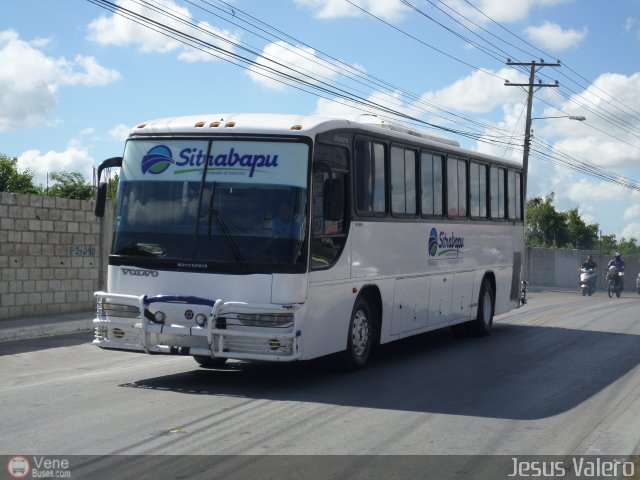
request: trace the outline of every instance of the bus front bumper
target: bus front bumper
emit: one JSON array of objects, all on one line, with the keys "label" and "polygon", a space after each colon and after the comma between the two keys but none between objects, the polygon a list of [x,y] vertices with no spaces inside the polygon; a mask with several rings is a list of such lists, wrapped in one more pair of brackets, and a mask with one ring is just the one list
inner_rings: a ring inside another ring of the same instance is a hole
[{"label": "bus front bumper", "polygon": [[300,345],[301,332],[295,328],[294,313],[301,305],[250,304],[242,302],[227,302],[196,297],[163,295],[154,297],[96,292],[97,316],[93,321],[95,329],[94,344],[102,348],[144,352],[151,354],[192,355],[239,359],[283,362],[299,360],[301,356]]}]

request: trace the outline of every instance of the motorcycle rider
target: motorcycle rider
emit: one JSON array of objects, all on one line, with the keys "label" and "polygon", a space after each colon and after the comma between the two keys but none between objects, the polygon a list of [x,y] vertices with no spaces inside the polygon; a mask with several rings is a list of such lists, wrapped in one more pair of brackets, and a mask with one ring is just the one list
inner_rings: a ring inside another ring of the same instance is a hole
[{"label": "motorcycle rider", "polygon": [[597,285],[596,274],[597,264],[593,260],[593,256],[590,254],[588,254],[587,259],[582,265],[581,268],[584,269],[589,269],[594,271],[594,273],[593,277],[591,281],[592,285],[592,289],[595,290],[595,285]]},{"label": "motorcycle rider", "polygon": [[590,253],[587,257],[587,260],[582,264],[582,268],[589,269],[595,269],[598,267],[597,266],[596,262],[593,261],[593,257]]},{"label": "motorcycle rider", "polygon": [[[609,261],[608,263],[608,267],[615,266],[617,272],[624,272],[625,264],[624,260],[622,260],[620,252],[616,252],[614,258]],[[620,289],[624,291],[624,277],[620,277]]]}]

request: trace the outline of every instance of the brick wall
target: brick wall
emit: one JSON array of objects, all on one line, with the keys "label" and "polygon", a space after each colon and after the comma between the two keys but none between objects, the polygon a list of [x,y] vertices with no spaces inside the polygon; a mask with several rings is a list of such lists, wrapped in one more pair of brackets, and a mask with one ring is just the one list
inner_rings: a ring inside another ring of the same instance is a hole
[{"label": "brick wall", "polygon": [[109,201],[104,219],[94,217],[94,200],[86,201],[6,193],[0,194],[0,321],[34,315],[42,315],[93,310],[95,303],[92,293],[105,285],[107,252],[106,243],[110,242],[112,230],[113,206]]}]

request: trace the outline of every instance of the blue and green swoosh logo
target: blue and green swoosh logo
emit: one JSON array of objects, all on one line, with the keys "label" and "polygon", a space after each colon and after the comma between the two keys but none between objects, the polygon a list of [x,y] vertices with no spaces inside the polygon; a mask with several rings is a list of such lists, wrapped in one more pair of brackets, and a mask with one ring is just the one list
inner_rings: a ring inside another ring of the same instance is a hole
[{"label": "blue and green swoosh logo", "polygon": [[166,145],[157,145],[150,149],[147,154],[143,158],[141,164],[142,174],[160,174],[166,171],[171,165],[175,163],[173,159],[171,150]]}]

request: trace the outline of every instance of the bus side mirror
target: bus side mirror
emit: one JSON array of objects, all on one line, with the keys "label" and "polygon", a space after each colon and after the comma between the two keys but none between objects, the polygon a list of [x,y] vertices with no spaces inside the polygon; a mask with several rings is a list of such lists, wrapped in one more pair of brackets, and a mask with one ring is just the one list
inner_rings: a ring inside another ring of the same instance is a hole
[{"label": "bus side mirror", "polygon": [[343,179],[335,178],[325,180],[324,191],[324,198],[325,202],[324,207],[324,219],[332,221],[340,221],[344,219],[345,200],[344,189],[345,185]]},{"label": "bus side mirror", "polygon": [[122,157],[113,157],[103,161],[99,166],[97,172],[98,187],[97,191],[95,209],[95,215],[98,217],[103,217],[106,203],[107,187],[107,182],[100,182],[102,171],[107,168],[118,167],[122,167]]},{"label": "bus side mirror", "polygon": [[108,186],[106,182],[100,182],[98,186],[95,207],[95,217],[103,217],[105,209],[107,193],[107,188]]}]

